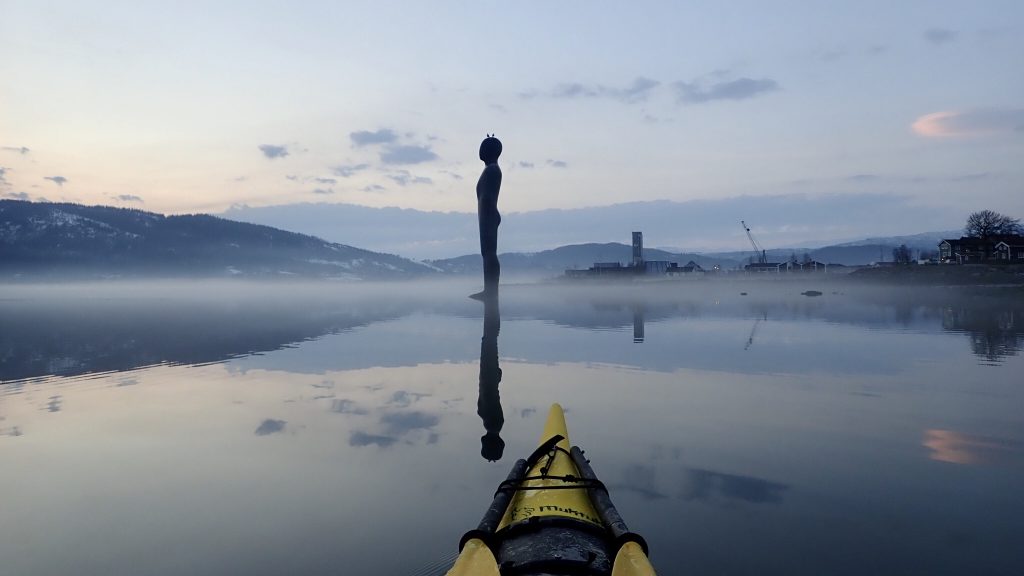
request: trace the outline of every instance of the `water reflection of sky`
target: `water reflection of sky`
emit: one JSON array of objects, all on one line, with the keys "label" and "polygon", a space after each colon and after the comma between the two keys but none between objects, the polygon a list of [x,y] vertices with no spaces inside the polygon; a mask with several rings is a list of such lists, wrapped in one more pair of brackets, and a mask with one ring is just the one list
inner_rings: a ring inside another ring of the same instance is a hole
[{"label": "water reflection of sky", "polygon": [[[631,330],[597,330],[576,334],[559,325],[539,320],[505,319],[502,335],[503,358],[546,363],[562,362],[605,363],[658,371],[672,371],[683,367],[732,372],[890,374],[902,371],[907,362],[942,362],[952,354],[963,356],[964,343],[938,334],[920,334],[909,340],[902,331],[867,330],[818,321],[772,320],[761,323],[754,344],[745,349],[753,319],[703,318],[668,319],[646,325],[643,345],[633,345]],[[478,352],[471,344],[480,320],[436,315],[417,314],[383,322],[364,333],[331,335],[275,354],[242,357],[232,361],[231,366],[241,370],[272,365],[293,371],[317,373],[330,370],[353,369],[369,366],[410,366],[429,361],[471,361]],[[850,353],[850,350],[872,349],[870,357]],[[459,340],[466,342],[461,348],[451,345]],[[392,347],[404,350],[397,356]]]},{"label": "water reflection of sky", "polygon": [[1022,452],[1022,447],[1018,441],[1004,438],[997,438],[972,435],[950,430],[929,429],[924,431],[924,438],[923,445],[930,450],[930,457],[934,460],[956,464],[985,464],[1012,463],[1019,458]]},{"label": "water reflection of sky", "polygon": [[[0,480],[6,499],[0,521],[0,551],[5,573],[149,574],[298,573],[407,574],[450,555],[461,534],[477,521],[512,462],[533,449],[549,403],[564,403],[573,441],[583,446],[632,528],[646,535],[661,573],[1010,573],[1024,561],[1017,540],[1024,531],[1024,507],[1017,496],[1024,477],[1021,356],[1004,354],[994,366],[985,365],[938,305],[903,308],[867,299],[834,306],[797,298],[749,303],[737,298],[678,303],[663,298],[645,307],[643,343],[633,343],[635,303],[522,299],[511,293],[504,297],[499,341],[505,457],[493,464],[480,457],[484,425],[478,412],[482,318],[479,304],[457,299],[355,307],[321,317],[306,308],[299,323],[276,314],[242,325],[258,335],[211,325],[235,318],[218,307],[201,342],[215,341],[231,353],[216,363],[181,341],[161,351],[157,338],[145,339],[144,354],[127,342],[115,362],[176,360],[160,352],[190,350],[198,365],[158,365],[128,371],[26,380],[5,384],[0,394],[0,458],[9,464]],[[69,365],[88,366],[99,349],[67,341],[57,344]],[[118,334],[130,334],[140,324],[108,322]],[[246,342],[262,343],[259,355],[236,352]],[[38,364],[25,359],[12,361],[20,370]],[[65,334],[87,334],[81,325]]]}]

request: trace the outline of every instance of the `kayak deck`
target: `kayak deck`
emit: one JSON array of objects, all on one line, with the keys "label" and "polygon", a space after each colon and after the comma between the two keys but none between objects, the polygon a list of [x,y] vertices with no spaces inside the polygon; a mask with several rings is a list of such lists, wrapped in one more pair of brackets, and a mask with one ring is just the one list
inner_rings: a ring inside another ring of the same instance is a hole
[{"label": "kayak deck", "polygon": [[[570,454],[570,444],[563,411],[560,405],[554,404],[551,408],[542,436],[541,447],[547,447],[547,452],[529,469],[499,526],[498,531],[533,517],[563,517],[581,520],[599,526],[603,525],[586,492],[585,485],[570,479],[580,479],[579,471],[573,463]],[[561,438],[550,446],[546,446],[553,438]]]},{"label": "kayak deck", "polygon": [[580,449],[570,445],[562,406],[552,404],[538,448],[528,459],[517,461],[507,479],[499,487],[491,506],[477,528],[466,533],[461,542],[461,553],[447,576],[460,576],[589,574],[597,576],[651,576],[655,574],[646,554],[646,545],[640,536],[630,532],[612,504],[604,486],[596,477]]}]

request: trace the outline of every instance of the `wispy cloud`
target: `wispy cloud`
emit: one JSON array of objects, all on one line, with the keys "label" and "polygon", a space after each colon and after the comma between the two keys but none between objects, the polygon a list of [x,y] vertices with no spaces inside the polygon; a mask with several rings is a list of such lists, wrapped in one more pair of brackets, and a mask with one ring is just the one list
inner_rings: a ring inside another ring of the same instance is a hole
[{"label": "wispy cloud", "polygon": [[950,177],[949,180],[953,182],[977,182],[991,179],[994,175],[990,172],[982,172],[978,173],[972,173],[957,175]]},{"label": "wispy cloud", "polygon": [[614,483],[608,488],[615,488],[616,492],[623,491],[630,491],[637,494],[646,500],[659,500],[667,498],[668,495],[658,490],[657,487],[656,476],[654,467],[638,464],[628,466],[623,473],[624,478],[622,483]]},{"label": "wispy cloud", "polygon": [[366,409],[359,407],[354,401],[347,399],[334,399],[332,403],[331,411],[337,413],[345,414],[364,415],[368,413]]},{"label": "wispy cloud", "polygon": [[124,202],[131,202],[144,203],[144,200],[140,196],[127,194],[123,194],[121,195],[117,195],[112,198]]},{"label": "wispy cloud", "polygon": [[378,184],[369,184],[371,185],[364,186],[361,190],[364,192],[381,192],[386,191],[386,188]]},{"label": "wispy cloud", "polygon": [[[383,164],[399,165],[416,164],[436,160],[438,157],[429,144],[423,145],[412,143],[403,143],[399,140],[409,140],[415,137],[414,132],[406,132],[400,135],[392,129],[379,129],[375,131],[362,130],[350,133],[350,138],[354,147],[379,146],[379,159]],[[352,166],[339,166],[336,173],[345,177],[351,176],[355,172],[366,168],[366,164],[359,164]],[[433,136],[428,136],[428,141],[436,141],[439,137]]]},{"label": "wispy cloud", "polygon": [[401,186],[406,186],[410,184],[431,184],[434,182],[429,177],[417,176],[412,175],[408,170],[395,170],[385,176]]},{"label": "wispy cloud", "polygon": [[383,448],[390,446],[396,442],[397,438],[390,436],[377,435],[355,430],[350,436],[349,441],[349,445],[359,447],[373,445]]},{"label": "wispy cloud", "polygon": [[333,185],[337,183],[337,180],[333,178],[315,177],[312,180],[312,181],[319,184],[324,184]]},{"label": "wispy cloud", "polygon": [[357,172],[365,170],[369,168],[369,164],[361,163],[363,164],[345,165],[341,165],[335,166],[332,170],[334,174],[346,178],[353,176]]},{"label": "wispy cloud", "polygon": [[32,200],[28,193],[22,192],[12,192],[4,194],[5,197],[16,200],[27,201]]},{"label": "wispy cloud", "polygon": [[861,184],[871,187],[898,185],[908,185],[933,184],[937,182],[977,182],[994,178],[998,174],[991,172],[978,172],[947,175],[932,175],[928,176],[911,174],[886,174],[862,173],[841,177],[832,178],[796,179],[789,182],[793,186],[801,186],[828,187],[843,182]]},{"label": "wispy cloud", "polygon": [[4,146],[0,148],[0,150],[11,152],[15,152],[22,155],[26,155],[32,151],[28,148],[23,146],[18,147],[12,146]]},{"label": "wispy cloud", "polygon": [[923,34],[925,40],[934,45],[942,45],[956,41],[958,36],[958,32],[954,30],[942,28],[928,28]]},{"label": "wispy cloud", "polygon": [[700,469],[688,469],[681,495],[685,500],[717,500],[740,502],[751,504],[776,504],[781,502],[789,489],[787,485],[751,476],[738,475]]},{"label": "wispy cloud", "polygon": [[839,61],[845,58],[848,54],[848,50],[842,46],[834,46],[832,47],[824,47],[815,51],[815,54],[822,62],[831,63]]},{"label": "wispy cloud", "polygon": [[568,168],[568,163],[562,160],[552,159],[548,159],[545,163],[549,166],[557,168]]},{"label": "wispy cloud", "polygon": [[518,164],[519,167],[527,169],[531,169],[535,167],[535,164],[531,162],[525,161],[519,161]]},{"label": "wispy cloud", "polygon": [[432,161],[438,158],[437,154],[433,152],[429,146],[413,145],[392,145],[386,147],[380,152],[380,161],[386,164],[402,165],[422,163]]},{"label": "wispy cloud", "polygon": [[399,407],[408,407],[424,398],[429,396],[429,394],[411,392],[404,390],[399,390],[394,392],[386,404]]},{"label": "wispy cloud", "polygon": [[282,158],[290,155],[286,145],[277,145],[263,144],[258,146],[259,150],[263,153],[265,157],[269,159]]},{"label": "wispy cloud", "polygon": [[381,418],[381,422],[386,428],[388,433],[399,436],[413,430],[432,428],[438,424],[439,420],[438,416],[418,411],[410,412],[398,412],[386,414]]},{"label": "wispy cloud", "polygon": [[880,176],[876,174],[861,173],[863,174],[856,174],[846,177],[847,181],[863,183],[870,182],[874,182],[879,180]]},{"label": "wispy cloud", "polygon": [[981,136],[1003,134],[1024,133],[1024,108],[985,108],[960,111],[942,111],[920,116],[911,126],[912,130],[920,136],[932,138]]},{"label": "wispy cloud", "polygon": [[392,143],[397,141],[398,136],[392,129],[381,129],[374,131],[359,131],[351,132],[349,136],[353,144],[358,147],[379,144],[385,144]]},{"label": "wispy cloud", "polygon": [[334,194],[334,190],[331,188],[316,188],[312,190],[312,194],[323,195],[330,195]]},{"label": "wispy cloud", "polygon": [[265,419],[254,432],[255,435],[262,436],[281,432],[285,429],[286,421],[273,419]]},{"label": "wispy cloud", "polygon": [[744,77],[731,80],[723,80],[713,81],[697,80],[689,82],[680,81],[673,84],[678,100],[683,103],[695,104],[723,100],[744,100],[779,90],[780,86],[775,80],[768,78],[761,78],[757,79]]},{"label": "wispy cloud", "polygon": [[552,89],[544,93],[532,92],[523,93],[519,96],[527,99],[542,96],[565,99],[598,98],[604,98],[617,100],[628,103],[638,102],[646,99],[653,90],[660,85],[659,81],[644,77],[637,77],[628,85],[621,87],[610,86],[599,84],[588,84],[575,82],[559,84]]},{"label": "wispy cloud", "polygon": [[55,183],[59,186],[63,186],[68,180],[67,178],[57,175],[59,176],[50,176],[44,177],[45,180],[49,180]]}]

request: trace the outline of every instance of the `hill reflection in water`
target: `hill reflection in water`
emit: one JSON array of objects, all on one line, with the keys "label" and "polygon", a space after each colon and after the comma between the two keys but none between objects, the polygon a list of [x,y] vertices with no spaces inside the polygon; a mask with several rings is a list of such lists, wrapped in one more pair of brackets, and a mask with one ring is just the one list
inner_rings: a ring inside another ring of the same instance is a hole
[{"label": "hill reflection in water", "polygon": [[[161,283],[32,289],[23,287],[9,288],[0,303],[0,381],[127,370],[155,364],[202,364],[282,349],[329,335],[420,314],[436,315],[443,323],[455,318],[482,317],[480,307],[460,300],[461,288],[432,283],[425,292],[412,284],[394,284],[383,287],[199,282],[169,287]],[[971,351],[984,362],[996,363],[1021,351],[1024,334],[1024,300],[1014,295],[945,290],[907,292],[859,288],[811,299],[799,295],[799,289],[768,285],[745,296],[729,285],[673,290],[648,286],[580,289],[554,286],[506,287],[502,311],[509,320],[536,320],[564,327],[597,331],[632,331],[635,344],[658,345],[644,333],[649,325],[673,321],[746,321],[753,349],[770,336],[759,323],[786,322],[826,322],[879,330],[909,330],[925,333],[957,332],[966,334]],[[372,345],[379,353],[338,355],[317,358],[316,364],[335,361],[338,368],[404,365],[431,359],[430,341],[404,349],[404,354],[387,353],[388,346]],[[644,368],[671,369],[687,366],[684,353],[659,358]],[[722,351],[716,355],[732,369],[742,369],[743,362]],[[624,354],[613,347],[604,357],[612,360]],[[571,345],[553,351],[562,350],[573,360]]]}]

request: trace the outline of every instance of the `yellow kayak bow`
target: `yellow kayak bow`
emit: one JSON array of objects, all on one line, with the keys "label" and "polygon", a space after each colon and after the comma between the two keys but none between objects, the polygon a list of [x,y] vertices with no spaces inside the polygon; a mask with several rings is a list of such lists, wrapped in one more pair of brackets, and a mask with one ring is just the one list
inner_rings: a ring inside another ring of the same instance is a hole
[{"label": "yellow kayak bow", "polygon": [[477,528],[466,533],[460,543],[460,554],[447,576],[486,576],[584,574],[596,576],[654,576],[655,572],[648,559],[646,543],[639,535],[630,532],[580,449],[570,445],[563,411],[560,405],[552,404],[538,449],[527,459],[517,461],[508,477],[499,487],[490,507]]}]

